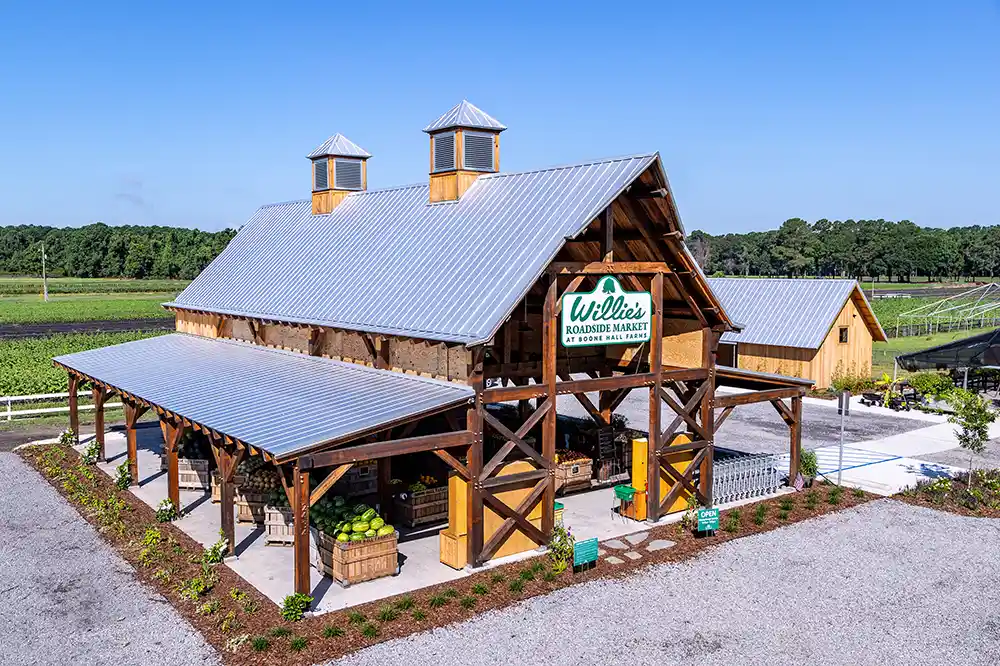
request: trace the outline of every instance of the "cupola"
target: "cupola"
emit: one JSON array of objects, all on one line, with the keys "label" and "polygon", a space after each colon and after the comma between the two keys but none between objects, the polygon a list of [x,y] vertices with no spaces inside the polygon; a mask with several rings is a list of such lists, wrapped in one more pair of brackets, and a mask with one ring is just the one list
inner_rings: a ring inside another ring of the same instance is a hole
[{"label": "cupola", "polygon": [[467,101],[464,100],[423,129],[430,135],[430,202],[458,200],[479,176],[485,173],[493,173],[499,171],[499,134],[507,128],[494,118]]},{"label": "cupola", "polygon": [[367,184],[366,160],[372,156],[363,149],[339,133],[331,137],[307,156],[312,165],[312,214],[329,214],[349,193],[366,190]]}]

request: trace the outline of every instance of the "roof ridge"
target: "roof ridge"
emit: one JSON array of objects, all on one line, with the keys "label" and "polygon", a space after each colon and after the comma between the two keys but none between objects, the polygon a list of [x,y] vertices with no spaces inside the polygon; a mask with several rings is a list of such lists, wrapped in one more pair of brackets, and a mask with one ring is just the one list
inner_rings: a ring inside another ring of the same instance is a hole
[{"label": "roof ridge", "polygon": [[556,165],[539,168],[513,172],[500,172],[484,174],[479,179],[491,179],[514,176],[569,169],[600,164],[605,164],[630,160],[635,159],[658,157],[658,151],[647,153],[639,153],[599,159],[593,159],[580,162]]}]

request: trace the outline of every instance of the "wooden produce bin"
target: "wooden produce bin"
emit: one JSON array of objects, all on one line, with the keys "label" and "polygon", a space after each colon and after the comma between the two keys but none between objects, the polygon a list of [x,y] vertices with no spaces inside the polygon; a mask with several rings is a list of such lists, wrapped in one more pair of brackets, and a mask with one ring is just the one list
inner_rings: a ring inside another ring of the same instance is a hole
[{"label": "wooden produce bin", "polygon": [[[218,471],[211,473],[211,503],[221,503],[221,483]],[[233,482],[234,486],[239,486],[245,481],[246,477],[245,475],[238,474],[234,475]]]},{"label": "wooden produce bin", "polygon": [[449,508],[449,486],[414,492],[406,492],[406,499],[401,499],[398,495],[394,499],[394,517],[396,521],[410,527],[447,520]]},{"label": "wooden produce bin", "polygon": [[236,501],[236,518],[237,522],[263,524],[265,519],[265,506],[269,498],[269,494],[259,493],[238,493]]},{"label": "wooden produce bin", "polygon": [[[453,474],[449,477],[449,526],[439,533],[441,562],[455,569],[462,570],[468,563],[468,523],[467,518],[469,491],[467,482],[457,475]],[[493,556],[492,559],[536,549],[540,546],[516,528]],[[501,527],[506,519],[484,505],[484,523],[483,527],[484,543]],[[498,499],[511,508],[516,508],[531,491],[530,487],[501,492],[497,494]],[[516,461],[503,466],[496,476],[502,476],[535,470],[535,466],[526,461]],[[528,516],[529,523],[541,530],[542,501],[539,502]]]},{"label": "wooden produce bin", "polygon": [[390,535],[353,542],[339,542],[336,538],[318,530],[312,530],[318,557],[314,563],[320,572],[331,577],[342,587],[399,573],[398,556],[398,532],[394,532]]},{"label": "wooden produce bin", "polygon": [[266,545],[273,545],[292,546],[294,542],[294,513],[290,507],[275,507],[264,505],[264,525],[265,529],[264,540]]},{"label": "wooden produce bin", "polygon": [[[209,470],[210,462],[206,459],[200,459],[178,458],[178,485],[179,489],[196,490],[211,490],[211,476]],[[168,467],[167,456],[161,455],[161,471],[167,471]]]},{"label": "wooden produce bin", "polygon": [[555,469],[555,477],[556,493],[561,494],[577,490],[590,489],[593,466],[593,460],[588,458],[583,458],[559,463]]},{"label": "wooden produce bin", "polygon": [[[646,498],[647,494],[647,452],[648,442],[646,438],[637,438],[632,440],[632,474],[631,485],[636,491],[633,502],[623,505],[623,515],[638,521],[646,520],[647,514]],[[683,474],[690,465],[696,452],[690,450],[673,453],[665,459],[676,471]],[[673,503],[663,515],[686,510],[690,492],[683,488]],[[659,489],[661,502],[673,487],[672,479],[668,480],[661,471]],[[689,435],[682,434],[674,439],[677,445],[692,441]]]}]

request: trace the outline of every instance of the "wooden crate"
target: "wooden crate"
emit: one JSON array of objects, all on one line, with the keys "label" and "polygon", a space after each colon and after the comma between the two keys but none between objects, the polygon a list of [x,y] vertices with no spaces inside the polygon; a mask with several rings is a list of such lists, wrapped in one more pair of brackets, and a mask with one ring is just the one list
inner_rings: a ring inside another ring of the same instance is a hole
[{"label": "wooden crate", "polygon": [[364,461],[356,464],[346,472],[343,479],[338,483],[338,487],[343,489],[344,494],[349,497],[361,497],[375,493],[377,489],[377,463],[373,461]]},{"label": "wooden crate", "polygon": [[406,498],[402,499],[398,496],[394,498],[395,520],[410,527],[431,523],[447,521],[448,515],[448,488],[446,486],[415,492],[405,492]]},{"label": "wooden crate", "polygon": [[587,489],[591,487],[593,460],[589,459],[579,459],[560,463],[555,467],[555,480],[556,492],[560,494],[576,490]]},{"label": "wooden crate", "polygon": [[[178,458],[178,485],[179,489],[200,490],[211,490],[211,481],[209,469],[210,462],[206,459],[200,459]],[[161,455],[161,471],[167,471],[168,467],[167,456]]]},{"label": "wooden crate", "polygon": [[237,511],[236,518],[237,522],[247,522],[261,524],[264,522],[264,508],[270,496],[262,493],[239,493],[235,502]]},{"label": "wooden crate", "polygon": [[290,507],[280,507],[264,506],[264,524],[265,530],[264,539],[266,545],[273,545],[292,546],[294,542],[294,513]]},{"label": "wooden crate", "polygon": [[314,536],[318,552],[317,569],[326,575],[330,576],[339,584],[344,587],[357,583],[397,574],[399,570],[397,545],[398,541],[398,532],[382,537],[353,542],[341,542],[323,532],[315,532]]},{"label": "wooden crate", "polygon": [[[221,484],[219,475],[217,471],[214,471],[211,476],[211,503],[221,503]],[[236,474],[233,479],[234,486],[240,486],[246,479],[246,475]]]}]

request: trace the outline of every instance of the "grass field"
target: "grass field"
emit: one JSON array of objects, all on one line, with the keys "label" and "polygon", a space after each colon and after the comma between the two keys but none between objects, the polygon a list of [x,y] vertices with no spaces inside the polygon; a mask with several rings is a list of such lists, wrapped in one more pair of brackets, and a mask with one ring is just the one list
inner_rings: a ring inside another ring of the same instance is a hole
[{"label": "grass field", "polygon": [[[184,289],[191,281],[183,280],[136,280],[105,278],[48,278],[48,289],[50,294],[113,293],[171,292],[176,293]],[[42,281],[39,277],[0,277],[0,296],[9,295],[42,294]]]},{"label": "grass field", "polygon": [[119,293],[91,294],[53,294],[47,303],[37,296],[0,296],[0,324],[25,324],[158,318],[172,316],[159,304],[172,300],[176,292],[143,294]]},{"label": "grass field", "polygon": [[119,333],[79,334],[55,335],[50,337],[7,340],[0,343],[0,395],[30,395],[44,393],[64,392],[68,390],[68,379],[65,371],[56,369],[51,362],[53,356],[87,350],[154,336],[159,333],[124,332]]},{"label": "grass field", "polygon": [[[922,350],[986,332],[995,329],[988,328],[984,329],[976,329],[930,335],[891,338],[885,343],[874,343],[873,348],[873,359],[872,368],[873,376],[877,377],[884,373],[892,375],[894,359],[898,355]],[[900,376],[907,374],[900,370]]]}]

